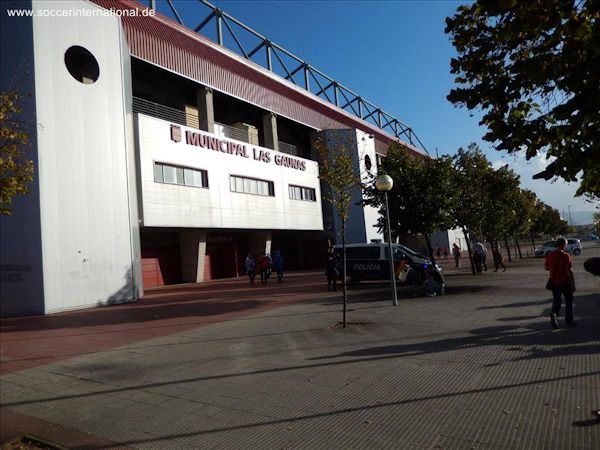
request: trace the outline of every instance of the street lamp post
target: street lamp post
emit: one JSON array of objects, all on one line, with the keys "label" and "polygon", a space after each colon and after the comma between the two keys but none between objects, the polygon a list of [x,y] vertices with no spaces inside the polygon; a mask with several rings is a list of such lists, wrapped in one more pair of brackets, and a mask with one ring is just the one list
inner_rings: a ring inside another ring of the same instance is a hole
[{"label": "street lamp post", "polygon": [[569,223],[571,228],[573,227],[573,223],[571,213],[571,209],[572,205],[568,205],[568,211],[569,219]]},{"label": "street lamp post", "polygon": [[395,276],[391,234],[390,216],[389,214],[388,197],[387,192],[393,188],[393,179],[389,176],[385,174],[378,177],[375,185],[378,190],[384,192],[387,229],[390,261],[389,265],[390,269],[391,284],[393,299],[393,305],[396,306],[398,305],[397,293]]}]

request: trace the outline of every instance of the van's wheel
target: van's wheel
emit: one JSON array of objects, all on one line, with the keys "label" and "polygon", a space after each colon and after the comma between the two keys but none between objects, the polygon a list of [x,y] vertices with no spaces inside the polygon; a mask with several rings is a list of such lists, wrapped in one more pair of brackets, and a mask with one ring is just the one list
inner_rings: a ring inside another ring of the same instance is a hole
[{"label": "van's wheel", "polygon": [[581,250],[579,249],[575,249],[573,252],[573,254],[577,256],[581,254]]}]

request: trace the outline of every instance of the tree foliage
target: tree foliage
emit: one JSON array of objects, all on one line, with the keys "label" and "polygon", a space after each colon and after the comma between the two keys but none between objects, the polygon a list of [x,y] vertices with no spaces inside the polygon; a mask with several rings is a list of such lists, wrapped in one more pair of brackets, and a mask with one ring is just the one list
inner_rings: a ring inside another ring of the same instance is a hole
[{"label": "tree foliage", "polygon": [[454,182],[458,195],[458,203],[454,213],[455,225],[470,233],[478,233],[483,227],[486,216],[490,209],[488,200],[489,196],[487,187],[493,172],[490,162],[476,144],[470,143],[467,149],[460,148],[454,158],[454,171],[455,178]]},{"label": "tree foliage", "polygon": [[29,184],[33,178],[33,161],[26,159],[26,153],[30,146],[30,137],[28,124],[20,118],[22,110],[20,104],[25,94],[12,87],[0,94],[0,214],[9,216],[12,212],[12,201],[15,196],[29,193]]},{"label": "tree foliage", "polygon": [[[394,181],[394,186],[388,194],[391,227],[393,234],[422,234],[427,236],[438,230],[451,228],[454,221],[453,213],[456,199],[454,185],[452,159],[447,157],[432,160],[411,155],[405,147],[397,143],[392,143],[378,172],[391,176]],[[383,195],[372,183],[365,191],[365,204],[381,208],[385,207]],[[380,231],[385,229],[385,217],[381,215],[377,224]]]},{"label": "tree foliage", "polygon": [[510,153],[525,150],[526,159],[534,158],[540,152],[547,153],[549,162],[545,170],[534,177],[547,179],[558,177],[575,182],[581,172],[581,185],[577,193],[600,196],[600,72],[600,5],[597,0],[493,1],[479,0],[474,3],[459,7],[456,14],[447,20],[446,32],[450,34],[459,57],[451,59],[451,70],[459,87],[451,90],[448,99],[456,105],[471,109],[480,108],[484,113],[481,123],[489,128],[484,140],[496,143],[496,148]]},{"label": "tree foliage", "polygon": [[557,235],[566,233],[570,231],[569,225],[565,220],[561,218],[559,211],[541,202],[540,203],[541,211],[537,220],[532,227],[532,232],[536,234],[549,235]]}]

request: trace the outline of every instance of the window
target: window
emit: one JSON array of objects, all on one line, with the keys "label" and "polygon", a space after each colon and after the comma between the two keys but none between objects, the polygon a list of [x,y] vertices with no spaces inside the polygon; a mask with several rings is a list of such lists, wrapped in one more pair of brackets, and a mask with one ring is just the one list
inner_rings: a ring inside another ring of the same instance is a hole
[{"label": "window", "polygon": [[289,193],[289,197],[292,199],[299,200],[312,201],[316,201],[316,193],[315,189],[311,188],[303,187],[299,186],[289,185],[288,189]]},{"label": "window", "polygon": [[154,181],[162,183],[182,185],[196,187],[201,187],[208,188],[208,176],[207,171],[199,169],[194,169],[175,166],[157,162],[154,162]]},{"label": "window", "polygon": [[380,246],[366,246],[362,247],[346,247],[346,257],[349,259],[355,259],[378,260],[380,257]]},{"label": "window", "polygon": [[230,178],[230,191],[264,196],[275,196],[274,189],[274,182],[231,175]]}]

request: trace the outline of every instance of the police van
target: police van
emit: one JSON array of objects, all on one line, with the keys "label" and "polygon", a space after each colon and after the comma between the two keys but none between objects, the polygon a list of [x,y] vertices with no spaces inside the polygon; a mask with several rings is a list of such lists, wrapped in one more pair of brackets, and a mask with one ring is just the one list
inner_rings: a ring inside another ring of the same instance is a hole
[{"label": "police van", "polygon": [[[377,242],[346,245],[346,282],[350,284],[359,282],[363,280],[390,280],[389,255],[389,243]],[[441,292],[445,284],[442,270],[437,264],[433,264],[431,260],[407,247],[400,244],[392,244],[395,278],[398,283],[412,282],[425,282],[429,279],[434,280],[441,285]],[[334,245],[339,274],[342,276],[342,245]]]}]

